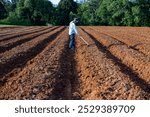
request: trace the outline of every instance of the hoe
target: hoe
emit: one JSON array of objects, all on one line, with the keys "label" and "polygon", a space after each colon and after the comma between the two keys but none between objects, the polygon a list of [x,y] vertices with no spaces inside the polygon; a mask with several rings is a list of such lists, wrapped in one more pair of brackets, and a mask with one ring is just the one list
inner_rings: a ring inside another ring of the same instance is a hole
[{"label": "hoe", "polygon": [[79,37],[83,42],[89,46],[89,43],[86,41],[85,40],[83,37],[79,36]]}]

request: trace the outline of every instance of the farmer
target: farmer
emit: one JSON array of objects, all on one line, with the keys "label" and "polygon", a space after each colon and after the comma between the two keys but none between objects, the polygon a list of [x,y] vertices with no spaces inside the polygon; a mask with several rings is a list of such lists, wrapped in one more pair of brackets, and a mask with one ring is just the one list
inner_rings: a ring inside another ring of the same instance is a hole
[{"label": "farmer", "polygon": [[74,18],[74,20],[70,22],[69,27],[69,48],[74,50],[75,46],[75,36],[78,35],[79,35],[77,30],[76,27],[77,22],[78,24],[78,19],[76,18]]}]

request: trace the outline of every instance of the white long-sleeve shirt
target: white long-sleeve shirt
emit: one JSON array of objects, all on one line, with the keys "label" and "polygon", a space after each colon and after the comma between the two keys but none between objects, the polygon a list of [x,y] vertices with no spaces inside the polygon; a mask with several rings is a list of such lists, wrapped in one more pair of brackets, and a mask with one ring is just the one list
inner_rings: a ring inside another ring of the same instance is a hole
[{"label": "white long-sleeve shirt", "polygon": [[75,23],[72,21],[71,21],[69,25],[69,35],[73,34],[77,34],[78,36],[78,31],[77,31]]}]

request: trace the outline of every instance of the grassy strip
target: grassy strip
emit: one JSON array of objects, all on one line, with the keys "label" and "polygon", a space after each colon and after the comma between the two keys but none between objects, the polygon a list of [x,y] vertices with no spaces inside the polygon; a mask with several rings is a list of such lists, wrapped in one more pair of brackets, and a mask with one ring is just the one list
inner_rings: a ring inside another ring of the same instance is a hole
[{"label": "grassy strip", "polygon": [[5,20],[0,20],[0,25],[12,25],[25,26],[32,26],[32,25],[29,21],[25,20],[15,19],[12,20],[8,19],[3,19]]}]

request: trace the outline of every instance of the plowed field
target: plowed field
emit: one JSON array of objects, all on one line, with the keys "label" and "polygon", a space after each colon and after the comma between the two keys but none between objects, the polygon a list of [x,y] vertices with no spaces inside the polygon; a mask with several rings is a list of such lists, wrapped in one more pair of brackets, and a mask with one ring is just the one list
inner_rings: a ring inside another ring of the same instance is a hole
[{"label": "plowed field", "polygon": [[44,100],[58,100],[71,99],[88,100],[86,99],[103,100],[150,100],[150,28],[144,27],[100,27],[92,26],[84,27],[82,26],[78,27],[79,34],[89,43],[88,47],[78,36],[76,39],[76,46],[75,50],[71,50],[67,47],[69,42],[68,35],[68,28],[63,26],[60,27],[0,27],[0,99],[12,100],[21,99],[33,100],[37,99]]}]

